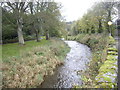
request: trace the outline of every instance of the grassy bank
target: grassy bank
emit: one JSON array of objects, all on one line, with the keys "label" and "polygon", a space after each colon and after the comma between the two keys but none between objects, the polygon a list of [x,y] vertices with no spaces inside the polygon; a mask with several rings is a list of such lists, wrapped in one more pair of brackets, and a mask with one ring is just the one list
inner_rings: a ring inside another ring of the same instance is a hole
[{"label": "grassy bank", "polygon": [[[43,82],[43,78],[44,76],[50,74],[48,75],[53,74],[53,69],[55,69],[57,65],[58,65],[62,64],[67,52],[69,51],[69,49],[65,43],[62,41],[53,39],[49,41],[43,41],[38,43],[33,41],[31,41],[27,42],[25,46],[17,46],[17,44],[11,44],[3,46],[3,54],[4,54],[3,58],[4,58],[2,66],[3,78],[3,87],[10,88],[24,88],[37,87]],[[15,52],[10,55],[7,54],[12,51],[9,50],[12,49],[14,49],[12,52],[14,51]],[[10,56],[16,55],[14,57],[6,58],[5,55]],[[18,50],[16,47],[13,46],[15,46],[19,47],[19,48]],[[17,54],[14,53],[17,52]],[[19,49],[20,49],[20,53],[19,50]],[[9,51],[6,51],[7,50]]]}]

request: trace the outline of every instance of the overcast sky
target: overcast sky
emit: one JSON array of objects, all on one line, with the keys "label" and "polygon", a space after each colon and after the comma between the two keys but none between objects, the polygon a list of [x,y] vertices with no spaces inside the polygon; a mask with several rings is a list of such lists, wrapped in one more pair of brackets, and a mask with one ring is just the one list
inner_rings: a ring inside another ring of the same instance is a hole
[{"label": "overcast sky", "polygon": [[82,17],[84,13],[86,13],[89,8],[96,2],[100,1],[102,0],[56,0],[54,1],[61,2],[63,7],[62,9],[62,13],[61,11],[63,17],[64,15],[66,20],[67,21],[72,21],[76,20],[81,17]]}]

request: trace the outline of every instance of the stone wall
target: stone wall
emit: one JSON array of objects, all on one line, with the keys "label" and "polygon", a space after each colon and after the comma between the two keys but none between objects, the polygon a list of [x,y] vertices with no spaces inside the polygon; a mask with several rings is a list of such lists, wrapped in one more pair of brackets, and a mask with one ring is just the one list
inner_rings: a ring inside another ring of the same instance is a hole
[{"label": "stone wall", "polygon": [[118,66],[117,61],[118,63],[118,51],[116,47],[116,43],[115,39],[111,36],[109,36],[109,45],[107,51],[107,55],[106,60],[100,68],[99,70],[99,74],[97,75],[95,79],[97,84],[96,88],[116,88],[117,86],[117,80]]}]

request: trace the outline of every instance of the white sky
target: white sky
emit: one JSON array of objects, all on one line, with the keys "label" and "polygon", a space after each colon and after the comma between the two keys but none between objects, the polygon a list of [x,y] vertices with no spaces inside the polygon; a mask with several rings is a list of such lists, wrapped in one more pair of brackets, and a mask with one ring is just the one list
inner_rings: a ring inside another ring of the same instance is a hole
[{"label": "white sky", "polygon": [[78,19],[83,16],[83,14],[87,12],[87,11],[94,3],[95,2],[102,1],[100,0],[55,0],[53,1],[60,2],[61,2],[63,7],[62,10],[61,14],[62,12],[62,16],[64,16],[67,22],[68,21],[73,21]]}]

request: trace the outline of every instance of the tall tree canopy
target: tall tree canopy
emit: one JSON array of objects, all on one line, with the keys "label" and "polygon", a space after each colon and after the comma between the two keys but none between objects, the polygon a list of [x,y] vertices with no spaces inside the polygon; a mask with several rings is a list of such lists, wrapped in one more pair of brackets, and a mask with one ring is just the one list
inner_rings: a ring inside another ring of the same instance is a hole
[{"label": "tall tree canopy", "polygon": [[[40,41],[40,37],[41,35],[45,35],[47,41],[50,37],[55,36],[60,36],[61,31],[63,28],[63,23],[61,19],[61,14],[60,12],[61,6],[62,5],[53,1],[49,0],[46,2],[43,0],[34,0],[32,3],[31,1],[25,2],[6,2],[2,4],[2,7],[5,12],[4,14],[3,12],[3,25],[4,27],[7,22],[7,26],[9,26],[12,28],[10,29],[9,27],[9,32],[10,30],[12,31],[13,29],[14,33],[18,32],[17,33],[18,37],[18,40],[20,44],[24,44],[24,39],[25,35],[30,35],[34,33],[36,37],[36,41]],[[8,33],[6,28],[4,28],[3,32],[4,34],[6,30],[7,35]],[[7,20],[7,21],[4,20],[8,19]],[[13,34],[15,35],[17,34]]]},{"label": "tall tree canopy", "polygon": [[86,14],[83,15],[83,17],[76,21],[76,22],[75,26],[73,26],[72,32],[74,32],[74,27],[76,27],[77,27],[78,33],[90,33],[88,34],[95,33],[106,33],[106,34],[110,33],[110,27],[108,25],[108,21],[111,21],[115,18],[111,18],[115,15],[116,15],[115,8],[114,9],[115,2],[99,2],[95,3],[92,7],[92,8],[89,9]]}]

